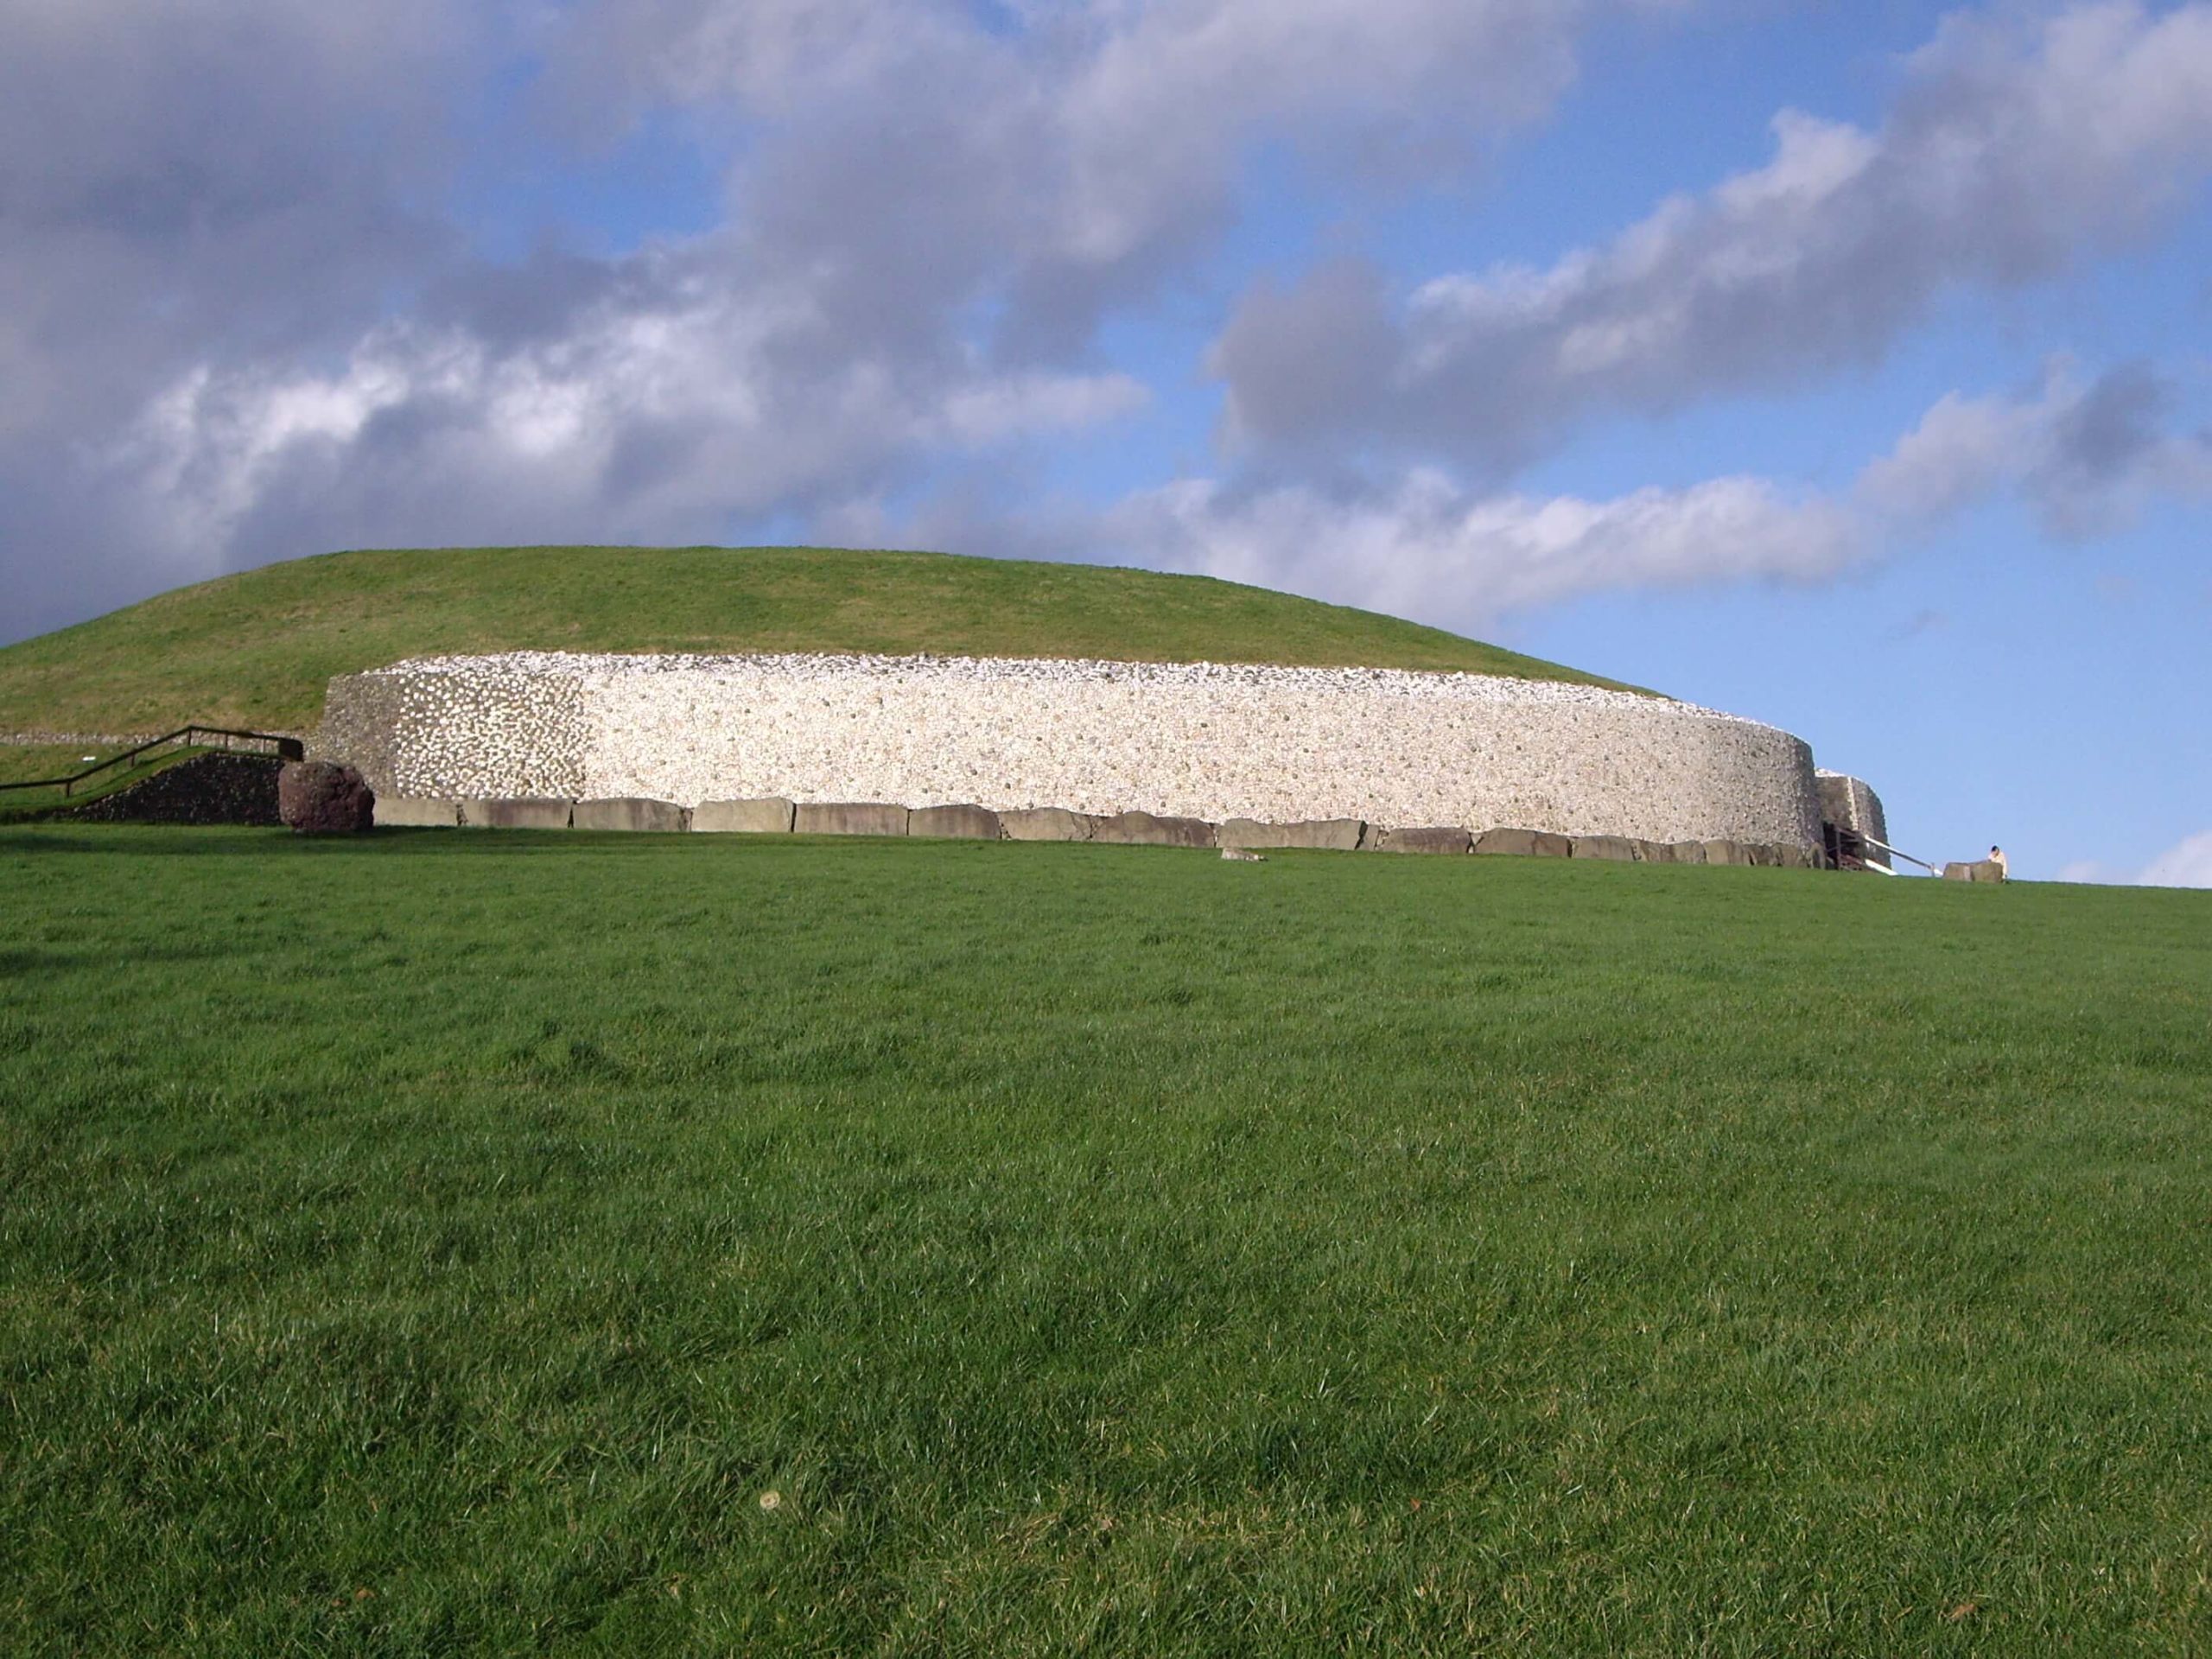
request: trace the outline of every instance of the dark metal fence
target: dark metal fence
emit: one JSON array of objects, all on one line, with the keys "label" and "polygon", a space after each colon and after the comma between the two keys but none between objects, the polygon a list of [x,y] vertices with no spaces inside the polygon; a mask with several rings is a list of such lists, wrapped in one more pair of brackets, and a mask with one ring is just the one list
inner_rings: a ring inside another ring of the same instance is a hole
[{"label": "dark metal fence", "polygon": [[72,797],[88,781],[120,768],[126,770],[155,752],[172,748],[200,748],[235,753],[265,754],[292,761],[305,758],[302,740],[276,734],[194,725],[156,737],[67,777],[0,784],[0,791],[58,788],[65,798]]}]

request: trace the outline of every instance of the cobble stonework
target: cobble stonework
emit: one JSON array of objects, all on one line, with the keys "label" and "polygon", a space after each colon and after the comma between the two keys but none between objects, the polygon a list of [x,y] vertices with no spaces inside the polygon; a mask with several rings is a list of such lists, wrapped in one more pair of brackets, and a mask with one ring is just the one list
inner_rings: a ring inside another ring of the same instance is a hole
[{"label": "cobble stonework", "polygon": [[680,804],[778,797],[803,803],[886,802],[918,808],[971,803],[1002,815],[1051,806],[1103,818],[1132,812],[1209,822],[1349,819],[1388,825],[1517,826],[1560,835],[1819,845],[1821,812],[1808,750],[1788,733],[1704,708],[1598,688],[1478,676],[1376,670],[880,657],[623,657],[535,652],[422,659],[333,680],[315,752],[357,765],[379,792],[437,798],[495,796],[645,797]]}]

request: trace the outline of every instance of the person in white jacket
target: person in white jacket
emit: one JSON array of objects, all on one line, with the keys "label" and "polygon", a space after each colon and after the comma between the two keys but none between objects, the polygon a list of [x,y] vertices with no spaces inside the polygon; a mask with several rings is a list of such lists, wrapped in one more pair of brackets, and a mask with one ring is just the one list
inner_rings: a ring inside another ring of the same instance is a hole
[{"label": "person in white jacket", "polygon": [[1987,861],[1996,866],[1999,873],[1999,880],[2009,881],[2009,866],[2007,858],[2001,847],[1992,845]]}]

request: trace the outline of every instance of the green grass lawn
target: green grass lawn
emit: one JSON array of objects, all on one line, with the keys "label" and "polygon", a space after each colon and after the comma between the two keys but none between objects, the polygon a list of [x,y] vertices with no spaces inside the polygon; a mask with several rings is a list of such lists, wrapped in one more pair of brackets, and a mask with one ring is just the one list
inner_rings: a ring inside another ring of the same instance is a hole
[{"label": "green grass lawn", "polygon": [[[85,770],[94,761],[105,760],[120,751],[115,745],[47,745],[0,744],[0,783],[13,783],[69,776]],[[0,804],[8,798],[0,795]]]},{"label": "green grass lawn", "polygon": [[0,1640],[19,1653],[880,1653],[2183,1654],[2212,1637],[2212,895],[1530,861],[1280,855],[1258,866],[1145,848],[423,832],[316,844],[276,833],[48,827],[0,830]]},{"label": "green grass lawn", "polygon": [[850,652],[1217,661],[1463,671],[1605,683],[1587,674],[1408,621],[1217,580],[1091,566],[906,553],[805,549],[541,547],[356,551],[287,562],[175,591],[78,626],[0,649],[0,732],[53,730],[153,733],[196,721],[289,732],[319,720],[327,679],[415,656],[524,649],[639,652]]}]

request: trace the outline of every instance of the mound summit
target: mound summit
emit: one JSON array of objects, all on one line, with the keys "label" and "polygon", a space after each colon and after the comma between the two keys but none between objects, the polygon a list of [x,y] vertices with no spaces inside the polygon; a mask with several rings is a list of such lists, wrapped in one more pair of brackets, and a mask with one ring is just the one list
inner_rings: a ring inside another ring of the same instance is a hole
[{"label": "mound summit", "polygon": [[0,732],[156,732],[195,721],[298,732],[320,720],[327,681],[412,658],[526,651],[646,653],[839,652],[1432,670],[1609,686],[1618,683],[1409,621],[1215,579],[1107,567],[909,552],[798,548],[550,546],[361,550],[302,558],[178,589],[70,627],[0,649]]}]

